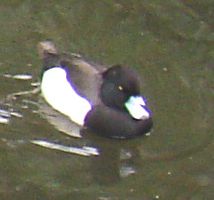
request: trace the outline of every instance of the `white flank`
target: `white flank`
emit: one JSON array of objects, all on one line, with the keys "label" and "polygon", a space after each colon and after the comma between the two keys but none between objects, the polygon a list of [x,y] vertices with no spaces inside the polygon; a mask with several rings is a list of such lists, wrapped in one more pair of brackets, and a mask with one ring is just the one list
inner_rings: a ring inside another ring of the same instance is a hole
[{"label": "white flank", "polygon": [[146,105],[145,102],[142,97],[138,96],[131,96],[125,104],[125,106],[130,114],[134,119],[139,119],[137,120],[144,119],[148,119],[150,115],[148,111],[142,106],[145,106]]},{"label": "white flank", "polygon": [[91,106],[89,102],[84,98],[78,95],[67,80],[66,78],[66,74],[65,70],[59,67],[55,67],[44,72],[41,85],[41,90],[44,97],[49,104],[55,109],[66,115],[74,122],[80,125],[83,125],[86,114],[91,110]]}]

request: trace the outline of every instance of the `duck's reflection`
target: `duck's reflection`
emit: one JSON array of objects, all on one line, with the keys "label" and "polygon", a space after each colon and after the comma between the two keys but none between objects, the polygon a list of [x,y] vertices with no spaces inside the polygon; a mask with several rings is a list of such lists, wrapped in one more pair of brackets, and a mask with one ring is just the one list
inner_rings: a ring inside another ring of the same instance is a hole
[{"label": "duck's reflection", "polygon": [[68,117],[65,116],[56,111],[52,108],[41,98],[39,100],[39,112],[43,118],[44,118],[58,130],[61,132],[65,133],[67,135],[77,138],[81,138],[81,134],[80,133],[81,127],[76,124],[71,122]]},{"label": "duck's reflection", "polygon": [[88,129],[83,129],[70,121],[68,118],[62,115],[54,110],[43,101],[41,99],[40,104],[40,113],[43,117],[47,119],[50,124],[51,124],[60,131],[70,136],[75,137],[82,137],[80,144],[87,144],[87,146],[95,147],[100,155],[96,156],[91,156],[91,171],[93,179],[99,184],[106,185],[114,184],[121,180],[121,178],[127,177],[136,173],[136,159],[139,155],[136,145],[131,146],[126,142],[120,140],[110,139],[103,138],[92,133]]},{"label": "duck's reflection", "polygon": [[[92,158],[91,169],[94,178],[97,183],[104,185],[110,185],[116,183],[122,179],[123,178],[127,177],[136,173],[136,167],[135,163],[136,155],[136,148],[127,148],[126,145],[122,145],[120,141],[112,141],[112,139],[107,140],[109,141],[96,142],[97,145],[100,151],[100,155],[98,157],[94,157]],[[98,139],[99,141],[99,138],[95,138]]]}]

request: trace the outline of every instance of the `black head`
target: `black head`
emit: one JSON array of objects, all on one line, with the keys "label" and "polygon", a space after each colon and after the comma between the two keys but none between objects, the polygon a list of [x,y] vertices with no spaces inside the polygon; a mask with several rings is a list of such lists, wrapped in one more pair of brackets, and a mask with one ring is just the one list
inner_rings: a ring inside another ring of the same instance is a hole
[{"label": "black head", "polygon": [[127,67],[121,67],[120,65],[116,65],[106,70],[103,74],[103,83],[101,87],[101,98],[104,104],[108,106],[116,109],[123,110],[125,102],[127,101],[130,96],[136,96],[140,95],[140,81],[139,77],[137,73],[131,69]]},{"label": "black head", "polygon": [[101,99],[104,104],[94,106],[92,110],[87,114],[85,121],[85,125],[100,134],[108,137],[119,138],[129,138],[134,137],[138,135],[142,135],[150,131],[153,123],[151,117],[150,112],[147,108],[145,102],[143,98],[140,94],[140,81],[138,76],[136,72],[129,68],[125,67],[118,66],[114,66],[106,70],[103,74],[103,83],[101,87]]}]

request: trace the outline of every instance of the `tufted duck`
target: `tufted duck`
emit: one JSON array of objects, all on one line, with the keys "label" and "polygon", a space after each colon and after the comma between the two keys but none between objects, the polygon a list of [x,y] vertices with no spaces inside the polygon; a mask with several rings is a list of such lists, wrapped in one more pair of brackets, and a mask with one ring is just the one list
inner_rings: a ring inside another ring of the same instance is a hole
[{"label": "tufted duck", "polygon": [[153,124],[150,112],[146,105],[145,99],[140,95],[140,82],[138,74],[133,69],[116,65],[109,68],[87,61],[80,56],[81,55],[64,53],[59,54],[53,42],[49,41],[42,41],[38,46],[39,54],[43,61],[43,65],[41,85],[42,94],[47,102],[55,109],[67,116],[74,122],[80,125],[90,129],[100,135],[113,138],[131,138],[149,132]]}]

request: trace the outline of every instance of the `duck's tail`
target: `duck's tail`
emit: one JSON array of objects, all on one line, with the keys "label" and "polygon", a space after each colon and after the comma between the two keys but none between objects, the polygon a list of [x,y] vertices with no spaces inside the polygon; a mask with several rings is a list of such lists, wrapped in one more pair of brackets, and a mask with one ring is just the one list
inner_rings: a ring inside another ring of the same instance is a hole
[{"label": "duck's tail", "polygon": [[48,54],[52,54],[52,55],[56,54],[54,55],[58,54],[58,53],[57,49],[55,45],[52,41],[48,40],[43,41],[39,42],[37,46],[38,50],[38,55],[39,53],[40,58],[44,59]]},{"label": "duck's tail", "polygon": [[38,43],[37,48],[38,48],[38,52],[39,56],[43,62],[42,75],[43,73],[43,72],[50,68],[55,67],[60,65],[60,57],[58,53],[57,49],[55,45],[52,41],[48,40],[46,40]]}]

